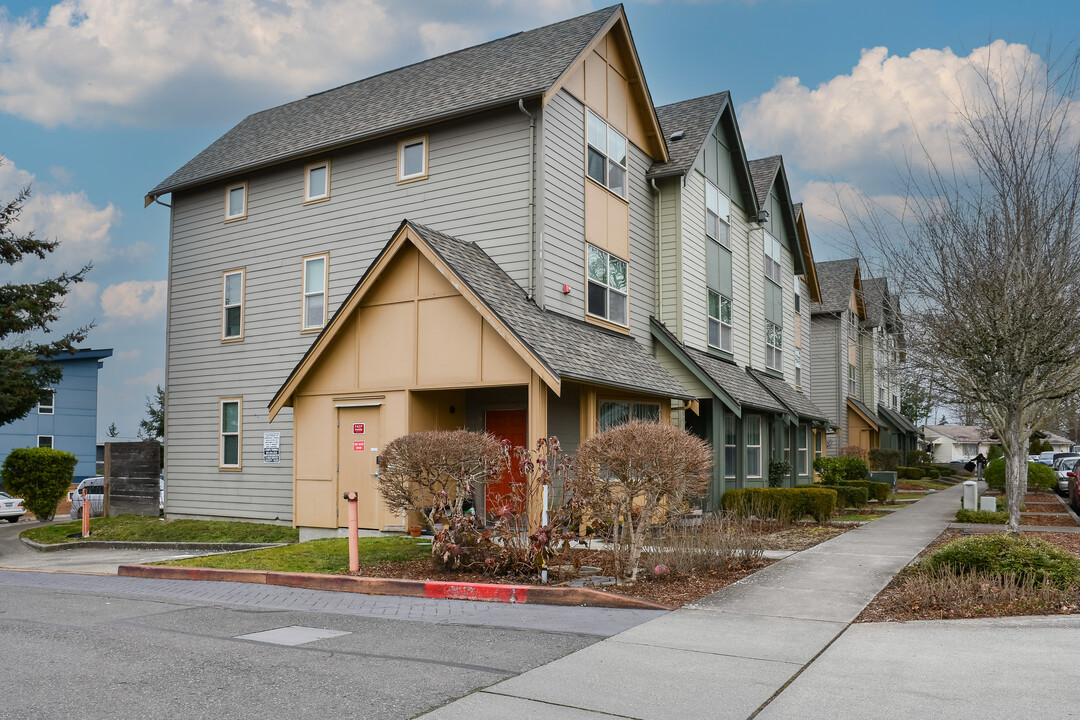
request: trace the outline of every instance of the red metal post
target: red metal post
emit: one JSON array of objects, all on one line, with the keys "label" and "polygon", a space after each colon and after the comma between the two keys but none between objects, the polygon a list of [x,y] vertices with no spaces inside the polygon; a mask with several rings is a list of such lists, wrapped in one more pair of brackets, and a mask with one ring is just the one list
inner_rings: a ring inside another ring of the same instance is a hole
[{"label": "red metal post", "polygon": [[358,496],[356,492],[352,491],[344,493],[344,497],[348,502],[348,519],[349,527],[348,531],[349,559],[349,568],[350,572],[355,573],[359,571],[358,542]]},{"label": "red metal post", "polygon": [[82,537],[86,538],[90,536],[90,520],[91,510],[89,505],[89,501],[87,489],[85,487],[82,492]]}]

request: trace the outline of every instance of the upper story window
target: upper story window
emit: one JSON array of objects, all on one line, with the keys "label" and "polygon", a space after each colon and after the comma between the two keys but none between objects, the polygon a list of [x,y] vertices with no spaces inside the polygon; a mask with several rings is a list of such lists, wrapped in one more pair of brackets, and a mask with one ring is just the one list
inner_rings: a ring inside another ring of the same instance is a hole
[{"label": "upper story window", "polygon": [[310,164],[305,167],[304,198],[304,203],[311,203],[329,199],[330,193],[330,161],[326,161]]},{"label": "upper story window", "polygon": [[398,182],[407,182],[424,179],[428,176],[428,136],[422,136],[401,141],[398,145]]},{"label": "upper story window", "polygon": [[222,336],[222,341],[243,340],[243,328],[244,310],[243,306],[245,277],[245,269],[230,270],[223,273]]},{"label": "upper story window", "polygon": [[899,398],[897,394],[892,394],[892,405],[894,410],[899,411],[900,407]]},{"label": "upper story window", "polygon": [[633,420],[660,422],[660,406],[656,403],[622,402],[611,401],[601,401],[598,407],[598,423],[600,431],[619,426]]},{"label": "upper story window", "polygon": [[227,186],[225,190],[225,221],[227,222],[244,219],[247,215],[247,193],[248,187],[246,181]]},{"label": "upper story window", "polygon": [[848,364],[848,395],[853,396],[857,396],[856,383],[856,369],[854,364]]},{"label": "upper story window", "polygon": [[766,321],[766,367],[774,370],[783,371],[782,345],[782,328],[770,321]]},{"label": "upper story window", "polygon": [[796,388],[800,388],[802,384],[801,381],[802,377],[801,358],[801,348],[794,348],[793,354],[795,377],[795,384]]},{"label": "upper story window", "polygon": [[887,400],[885,388],[879,388],[879,395],[878,402],[881,404],[886,404]]},{"label": "upper story window", "polygon": [[322,254],[303,258],[302,330],[320,330],[326,323],[326,298],[328,263],[328,254]]},{"label": "upper story window", "polygon": [[729,230],[730,216],[730,201],[712,183],[706,180],[706,235],[723,246],[730,248]]},{"label": "upper story window", "polygon": [[800,279],[798,275],[793,276],[794,302],[794,311],[797,313],[801,312],[801,294]]},{"label": "upper story window", "polygon": [[709,315],[708,326],[708,345],[732,353],[732,317],[731,300],[709,289],[708,294],[708,311]]},{"label": "upper story window", "polygon": [[39,403],[38,406],[38,414],[54,414],[55,402],[55,390],[46,390],[45,393],[47,393]]},{"label": "upper story window", "polygon": [[624,326],[628,325],[627,263],[619,258],[588,244],[588,270],[587,314]]},{"label": "upper story window", "polygon": [[765,276],[770,279],[778,285],[781,285],[781,260],[782,256],[780,242],[768,232],[764,232]]},{"label": "upper story window", "polygon": [[600,117],[588,110],[587,115],[587,175],[625,200],[627,193],[627,142],[625,137],[612,128]]},{"label": "upper story window", "polygon": [[849,326],[850,336],[852,339],[856,339],[858,335],[858,318],[857,313],[852,309],[849,313]]}]

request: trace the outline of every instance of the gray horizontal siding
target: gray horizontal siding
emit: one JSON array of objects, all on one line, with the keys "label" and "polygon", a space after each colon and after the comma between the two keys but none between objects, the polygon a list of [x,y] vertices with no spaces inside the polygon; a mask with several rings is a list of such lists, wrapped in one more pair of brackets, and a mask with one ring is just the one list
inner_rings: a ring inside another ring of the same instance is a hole
[{"label": "gray horizontal siding", "polygon": [[[543,252],[544,277],[542,290],[545,308],[582,320],[585,316],[585,251],[584,230],[585,126],[583,105],[564,91],[560,91],[544,109],[543,136],[544,187]],[[561,289],[564,283],[570,285],[571,292],[565,295]]]}]

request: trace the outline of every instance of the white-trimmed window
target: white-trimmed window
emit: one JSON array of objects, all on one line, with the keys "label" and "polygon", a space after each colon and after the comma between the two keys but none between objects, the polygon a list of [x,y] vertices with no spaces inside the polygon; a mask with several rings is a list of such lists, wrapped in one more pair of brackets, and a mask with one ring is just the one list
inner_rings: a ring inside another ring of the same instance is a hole
[{"label": "white-trimmed window", "polygon": [[330,160],[325,160],[316,163],[308,164],[304,171],[304,203],[312,203],[330,199]]},{"label": "white-trimmed window", "polygon": [[899,411],[900,407],[899,398],[897,394],[892,394],[892,406],[894,410]]},{"label": "white-trimmed window", "polygon": [[633,420],[660,422],[660,407],[658,403],[623,402],[617,401],[600,401],[598,411],[598,423],[600,431],[614,428]]},{"label": "white-trimmed window", "polygon": [[243,339],[244,311],[245,269],[237,269],[224,272],[222,282],[222,341],[234,341]]},{"label": "white-trimmed window", "polygon": [[856,370],[855,365],[849,363],[848,368],[848,395],[853,396],[857,396],[856,385]]},{"label": "white-trimmed window", "polygon": [[247,198],[248,186],[246,181],[229,185],[225,189],[225,222],[240,220],[246,218],[247,214]]},{"label": "white-trimmed window", "polygon": [[628,326],[628,311],[627,262],[591,245],[587,245],[587,275],[587,314],[624,326]]},{"label": "white-trimmed window", "polygon": [[858,317],[856,312],[852,310],[853,311],[849,311],[849,334],[851,339],[857,339],[859,327],[858,326]]},{"label": "white-trimmed window", "polygon": [[427,135],[400,141],[398,145],[398,182],[406,182],[423,179],[428,176],[428,139]]},{"label": "white-trimmed window", "polygon": [[222,398],[219,403],[219,469],[240,469],[242,464],[241,442],[242,432],[242,398]]},{"label": "white-trimmed window", "polygon": [[765,276],[777,284],[781,285],[781,264],[782,254],[780,242],[768,232],[764,232],[764,257]]},{"label": "white-trimmed window", "polygon": [[761,455],[762,450],[761,433],[761,417],[754,415],[744,416],[744,423],[746,428],[747,446],[746,453],[747,457],[746,472],[748,478],[760,478],[762,474]]},{"label": "white-trimmed window", "polygon": [[708,341],[709,345],[727,352],[732,352],[732,333],[731,300],[709,289],[708,294]]},{"label": "white-trimmed window", "polygon": [[797,314],[801,312],[801,292],[800,279],[797,275],[793,277],[794,299],[794,310]]},{"label": "white-trimmed window", "polygon": [[321,329],[326,323],[328,270],[328,253],[303,258],[302,266],[303,278],[302,305],[302,331]]},{"label": "white-trimmed window", "polygon": [[802,384],[801,381],[802,377],[801,360],[801,348],[795,348],[793,352],[795,379],[795,387],[800,388]]},{"label": "white-trimmed window", "polygon": [[778,371],[783,371],[782,342],[782,327],[766,320],[766,367]]},{"label": "white-trimmed window", "polygon": [[805,425],[800,425],[797,431],[798,435],[797,446],[797,476],[807,476],[809,472],[808,449],[808,438],[809,428]]},{"label": "white-trimmed window", "polygon": [[724,472],[725,478],[734,478],[737,474],[737,419],[733,414],[725,413],[724,418],[724,463],[725,461]]},{"label": "white-trimmed window", "polygon": [[54,436],[50,435],[37,435],[37,447],[42,448],[53,448]]},{"label": "white-trimmed window", "polygon": [[38,414],[54,414],[55,408],[55,390],[49,389],[51,390],[44,391],[48,394],[38,403]]},{"label": "white-trimmed window", "polygon": [[602,119],[591,111],[587,111],[587,172],[588,176],[620,197],[627,198],[627,142],[624,136],[611,127]]},{"label": "white-trimmed window", "polygon": [[706,236],[727,248],[730,248],[729,230],[730,218],[730,203],[727,197],[723,195],[719,189],[706,179]]},{"label": "white-trimmed window", "polygon": [[814,433],[814,454],[815,458],[824,457],[824,449],[822,439],[823,434],[820,430]]}]

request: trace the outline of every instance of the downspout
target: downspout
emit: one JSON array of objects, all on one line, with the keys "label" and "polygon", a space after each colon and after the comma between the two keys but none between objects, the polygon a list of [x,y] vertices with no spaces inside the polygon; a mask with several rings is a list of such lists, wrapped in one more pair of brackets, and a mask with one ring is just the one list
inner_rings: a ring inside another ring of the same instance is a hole
[{"label": "downspout", "polygon": [[656,232],[657,244],[656,277],[657,298],[655,310],[656,317],[662,322],[662,299],[663,295],[662,272],[662,264],[663,260],[662,249],[662,196],[654,178],[651,178],[650,183],[653,192],[656,197]]},{"label": "downspout", "polygon": [[535,288],[534,270],[535,258],[534,218],[535,210],[534,185],[535,143],[535,117],[525,109],[523,98],[518,100],[518,109],[529,118],[529,156],[528,189],[529,206],[528,231],[529,259],[528,266],[528,299],[533,299]]}]

